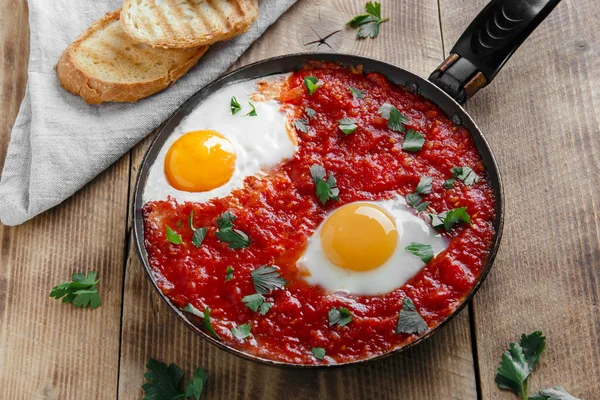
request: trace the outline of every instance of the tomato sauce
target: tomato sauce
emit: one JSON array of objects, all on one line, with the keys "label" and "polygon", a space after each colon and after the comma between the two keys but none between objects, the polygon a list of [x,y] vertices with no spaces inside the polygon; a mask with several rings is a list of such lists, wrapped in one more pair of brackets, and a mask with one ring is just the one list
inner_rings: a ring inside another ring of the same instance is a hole
[{"label": "tomato sauce", "polygon": [[[310,107],[318,113],[310,120],[308,133],[297,131],[298,149],[294,157],[265,176],[246,178],[244,187],[225,197],[202,203],[179,204],[172,199],[147,203],[144,207],[145,243],[151,267],[161,290],[180,309],[190,303],[200,310],[210,307],[213,327],[226,345],[263,358],[298,364],[344,363],[379,355],[415,340],[420,335],[396,334],[395,330],[403,297],[409,296],[431,330],[456,309],[476,283],[488,256],[493,241],[494,197],[480,156],[468,131],[449,120],[439,108],[427,99],[389,81],[383,75],[346,69],[333,64],[314,64],[292,74],[280,93],[280,99],[291,120],[306,118],[305,108]],[[302,278],[296,263],[316,228],[333,209],[354,201],[384,199],[412,193],[422,176],[433,177],[433,190],[422,199],[431,202],[428,211],[438,213],[459,207],[466,207],[472,223],[456,225],[446,236],[451,239],[449,247],[430,262],[404,286],[384,295],[362,296],[325,292],[322,288],[309,286]],[[256,293],[249,273],[262,265],[277,265],[288,284],[264,297],[274,305],[265,315],[252,311],[242,301],[242,297]],[[410,120],[408,127],[421,132],[426,139],[423,149],[412,154],[401,149],[405,133],[391,131],[377,109],[384,103],[391,103]],[[236,215],[235,227],[250,235],[251,246],[233,251],[215,237],[217,216],[228,210]],[[319,164],[335,174],[340,192],[339,202],[328,201],[324,206],[317,200],[309,166]],[[443,188],[443,182],[452,176],[451,167],[470,166],[482,179],[470,187],[457,180],[452,190]],[[328,326],[328,310],[332,307],[345,307],[353,313],[353,321],[344,326]],[[193,210],[195,227],[208,227],[206,238],[198,249],[192,243],[192,231],[186,222]],[[232,335],[230,328],[248,322],[252,325],[250,338],[240,341]],[[340,118],[354,118],[359,128],[347,137],[337,127]],[[304,76],[316,76],[323,85],[310,96],[303,84]],[[182,235],[183,243],[175,246],[166,240],[166,224]],[[323,347],[326,351],[325,360],[317,360],[310,351],[315,347]],[[358,100],[349,92],[349,86],[364,91],[364,97]],[[234,268],[233,279],[225,281],[227,266]]]}]

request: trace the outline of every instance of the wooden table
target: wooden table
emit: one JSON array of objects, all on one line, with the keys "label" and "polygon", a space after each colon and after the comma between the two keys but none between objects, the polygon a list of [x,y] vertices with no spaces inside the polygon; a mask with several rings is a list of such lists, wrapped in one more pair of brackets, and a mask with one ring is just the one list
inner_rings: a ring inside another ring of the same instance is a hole
[{"label": "wooden table", "polygon": [[[472,303],[442,331],[415,349],[370,365],[327,371],[279,370],[245,361],[211,346],[188,330],[172,315],[153,290],[132,247],[129,213],[132,185],[149,140],[145,140],[69,200],[20,227],[0,227],[0,399],[141,399],[143,376],[148,357],[176,363],[189,374],[200,365],[211,373],[204,399],[443,399],[510,399],[517,398],[497,389],[493,379],[502,350],[522,333],[540,329],[548,336],[548,348],[530,383],[532,389],[560,385],[586,400],[600,399],[600,127],[600,11],[595,0],[563,1],[509,62],[490,87],[483,90],[467,106],[496,153],[505,184],[506,202],[505,234],[494,269]],[[383,0],[383,14],[390,17],[376,40],[356,41],[354,31],[343,30],[326,41],[334,51],[371,56],[428,76],[487,0]],[[236,67],[271,56],[295,52],[331,50],[327,45],[305,44],[340,28],[364,7],[364,0],[301,0],[237,61]],[[0,125],[0,165],[4,160],[11,129],[26,88],[28,54],[27,4],[25,0],[2,0],[0,7],[1,100]],[[99,270],[103,305],[95,311],[76,309],[49,298],[49,290],[76,271]]]}]

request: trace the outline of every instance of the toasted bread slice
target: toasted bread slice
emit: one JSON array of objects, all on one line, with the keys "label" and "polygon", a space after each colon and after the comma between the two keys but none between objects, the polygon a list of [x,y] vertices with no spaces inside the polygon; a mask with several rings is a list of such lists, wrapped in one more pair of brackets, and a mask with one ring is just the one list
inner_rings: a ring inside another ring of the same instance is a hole
[{"label": "toasted bread slice", "polygon": [[121,9],[108,13],[94,23],[78,38],[65,49],[56,67],[61,86],[65,89],[82,97],[87,103],[94,104],[105,102],[133,102],[162,90],[181,77],[194,65],[207,50],[208,46],[204,46],[186,49],[156,49],[135,41],[123,31],[119,20]]},{"label": "toasted bread slice", "polygon": [[121,23],[125,31],[134,39],[148,44],[154,47],[173,48],[186,48],[207,45],[232,38],[248,30],[258,15],[258,0],[125,0],[121,13]]}]

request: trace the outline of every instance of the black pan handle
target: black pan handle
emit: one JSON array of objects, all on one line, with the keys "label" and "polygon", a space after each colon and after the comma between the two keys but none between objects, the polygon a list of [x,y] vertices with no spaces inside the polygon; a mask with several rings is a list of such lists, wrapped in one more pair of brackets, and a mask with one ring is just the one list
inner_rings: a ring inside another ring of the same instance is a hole
[{"label": "black pan handle", "polygon": [[455,99],[462,104],[479,90],[492,81],[495,76],[516,50],[535,29],[550,13],[561,0],[492,0],[479,14],[468,27],[459,39],[444,62],[430,75],[429,79]]}]

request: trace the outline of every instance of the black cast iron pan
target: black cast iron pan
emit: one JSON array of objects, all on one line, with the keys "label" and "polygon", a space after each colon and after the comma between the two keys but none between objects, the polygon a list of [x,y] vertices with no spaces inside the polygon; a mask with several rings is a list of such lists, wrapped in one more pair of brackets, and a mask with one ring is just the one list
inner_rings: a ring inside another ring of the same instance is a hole
[{"label": "black cast iron pan", "polygon": [[[264,60],[244,67],[224,76],[198,92],[182,105],[164,124],[146,153],[136,183],[133,206],[135,244],[145,270],[156,290],[171,310],[191,329],[206,340],[223,349],[244,358],[272,365],[309,368],[328,368],[341,365],[357,364],[385,357],[416,345],[437,331],[463,308],[478,290],[491,268],[499,245],[503,227],[504,203],[502,183],[495,157],[481,131],[461,105],[492,80],[507,60],[529,35],[561,0],[492,0],[468,27],[452,50],[450,55],[430,76],[427,80],[396,66],[375,60],[346,54],[294,54]],[[145,248],[142,212],[142,196],[149,170],[164,143],[177,125],[201,103],[219,89],[237,82],[298,70],[307,62],[313,60],[339,63],[348,66],[363,65],[365,72],[378,72],[386,76],[391,81],[418,92],[438,105],[454,122],[464,125],[471,134],[484,162],[495,197],[496,218],[494,222],[495,235],[489,256],[476,284],[455,312],[420,338],[394,351],[365,360],[344,364],[322,365],[300,365],[273,361],[250,355],[229,347],[203,332],[198,325],[173,305],[159,289],[154,279]]]}]

